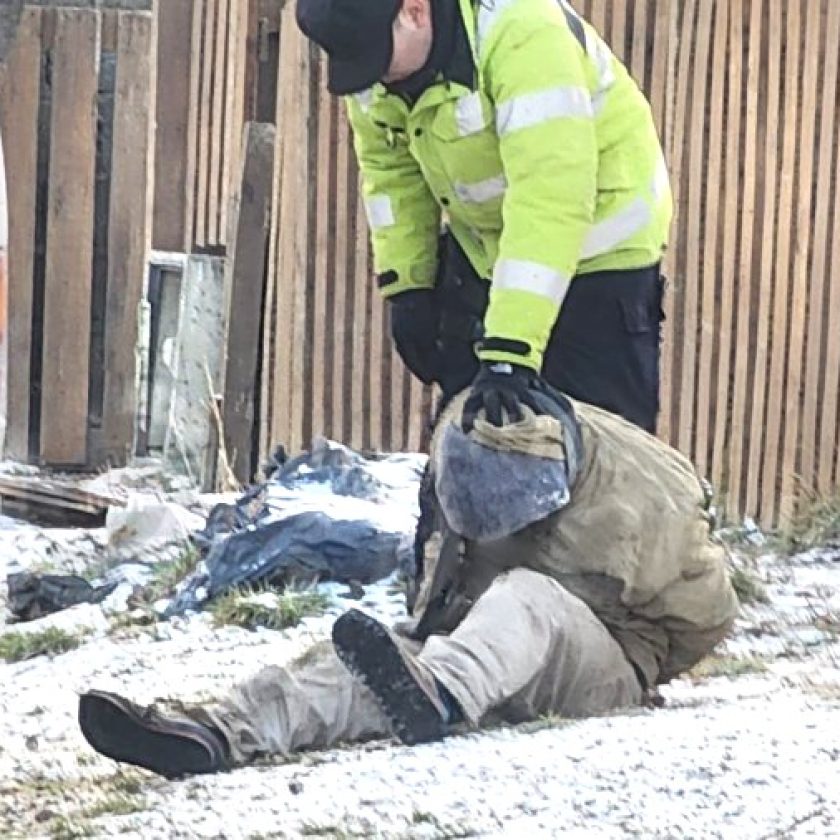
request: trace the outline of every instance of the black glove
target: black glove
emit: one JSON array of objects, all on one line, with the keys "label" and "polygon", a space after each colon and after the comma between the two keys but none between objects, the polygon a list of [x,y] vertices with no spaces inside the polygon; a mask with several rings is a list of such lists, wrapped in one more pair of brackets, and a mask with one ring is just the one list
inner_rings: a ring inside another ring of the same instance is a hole
[{"label": "black glove", "polygon": [[482,362],[478,373],[472,384],[471,391],[465,403],[462,418],[462,428],[465,433],[472,432],[477,415],[483,410],[487,421],[497,427],[523,420],[522,406],[526,406],[533,410],[535,414],[546,414],[544,401],[538,399],[538,393],[543,390],[541,378],[536,372],[529,368],[504,362]]},{"label": "black glove", "polygon": [[439,329],[439,318],[437,310],[434,289],[421,289],[402,292],[390,298],[391,333],[398,353],[409,370],[426,385],[438,380],[440,368],[440,356],[437,341]]}]

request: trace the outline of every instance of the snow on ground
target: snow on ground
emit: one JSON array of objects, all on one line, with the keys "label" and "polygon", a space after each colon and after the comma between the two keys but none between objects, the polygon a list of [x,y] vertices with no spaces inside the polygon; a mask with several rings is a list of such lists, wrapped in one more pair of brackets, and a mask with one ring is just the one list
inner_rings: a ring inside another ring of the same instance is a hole
[{"label": "snow on ground", "polygon": [[[577,722],[547,720],[520,727],[461,734],[440,743],[411,748],[387,741],[302,755],[296,760],[268,762],[223,775],[170,782],[141,771],[121,768],[88,749],[75,724],[77,692],[93,687],[119,691],[143,703],[159,698],[210,699],[264,664],[289,662],[315,640],[326,638],[333,618],[349,605],[362,607],[392,622],[403,614],[401,593],[391,582],[368,587],[362,602],[347,599],[347,586],[327,587],[335,600],[329,614],[283,632],[214,627],[206,614],[140,628],[115,629],[100,607],[82,606],[39,621],[91,630],[80,648],[62,655],[0,665],[0,837],[203,838],[330,837],[435,838],[454,837],[529,838],[773,838],[840,837],[840,549],[830,548],[788,559],[767,555],[749,563],[765,582],[771,602],[745,607],[734,637],[696,675],[665,688],[666,706]],[[0,518],[0,603],[8,567],[51,566],[69,571],[100,562],[109,538],[104,532],[47,531]]]}]

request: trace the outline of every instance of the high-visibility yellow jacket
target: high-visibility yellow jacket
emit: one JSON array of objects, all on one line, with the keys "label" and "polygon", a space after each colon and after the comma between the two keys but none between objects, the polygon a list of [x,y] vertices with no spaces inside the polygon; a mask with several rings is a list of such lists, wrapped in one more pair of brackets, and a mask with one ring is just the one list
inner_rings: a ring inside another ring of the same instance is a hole
[{"label": "high-visibility yellow jacket", "polygon": [[396,278],[382,289],[386,296],[435,285],[438,234],[443,216],[479,274],[493,281],[485,323],[485,338],[504,339],[503,349],[479,349],[481,359],[525,363],[537,369],[572,277],[601,270],[640,268],[658,263],[665,247],[672,211],[672,200],[664,160],[649,105],[632,78],[594,30],[563,0],[458,0],[474,62],[474,85],[468,86],[443,76],[412,105],[380,84],[347,99],[372,235],[376,270]]}]

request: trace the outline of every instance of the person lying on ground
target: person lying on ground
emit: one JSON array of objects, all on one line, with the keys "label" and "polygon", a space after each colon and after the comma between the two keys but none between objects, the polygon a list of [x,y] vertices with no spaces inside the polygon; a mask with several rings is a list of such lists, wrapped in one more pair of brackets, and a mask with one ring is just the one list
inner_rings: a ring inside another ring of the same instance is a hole
[{"label": "person lying on ground", "polygon": [[461,393],[441,415],[434,434],[420,526],[419,582],[410,620],[396,631],[358,610],[350,610],[335,621],[331,641],[319,643],[289,667],[268,666],[235,687],[220,702],[170,713],[158,707],[143,708],[116,694],[92,690],[80,697],[79,720],[85,739],[102,754],[170,777],[227,770],[266,756],[396,735],[405,745],[440,739],[458,726],[480,727],[494,721],[515,723],[550,714],[572,717],[595,716],[643,704],[652,692],[699,661],[729,632],[737,611],[737,598],[729,580],[724,548],[711,538],[706,495],[689,461],[672,448],[613,414],[566,398],[535,380],[534,411],[523,407],[517,421],[495,426]]}]

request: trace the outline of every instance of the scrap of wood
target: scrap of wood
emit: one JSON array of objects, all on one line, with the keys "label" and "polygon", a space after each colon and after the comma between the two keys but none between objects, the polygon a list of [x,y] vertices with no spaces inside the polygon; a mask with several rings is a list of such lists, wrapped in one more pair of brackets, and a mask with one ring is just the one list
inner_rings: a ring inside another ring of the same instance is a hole
[{"label": "scrap of wood", "polygon": [[121,499],[87,491],[71,485],[48,479],[13,476],[0,476],[0,497],[18,500],[32,504],[95,515],[103,514],[112,506],[125,507],[125,502]]}]

